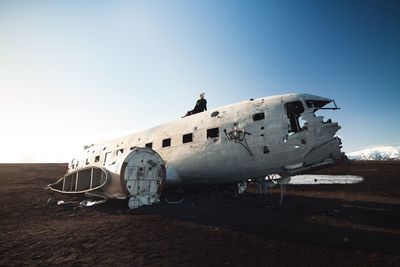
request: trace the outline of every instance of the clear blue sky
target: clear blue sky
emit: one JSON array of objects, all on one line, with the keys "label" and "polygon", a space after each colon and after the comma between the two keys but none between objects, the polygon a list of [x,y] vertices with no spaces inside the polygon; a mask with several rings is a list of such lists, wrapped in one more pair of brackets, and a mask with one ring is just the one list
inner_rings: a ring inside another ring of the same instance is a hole
[{"label": "clear blue sky", "polygon": [[216,107],[250,98],[293,92],[305,92],[333,98],[342,109],[329,115],[343,127],[339,132],[347,152],[368,146],[384,144],[400,144],[399,100],[400,96],[400,1],[303,1],[232,1],[205,0],[115,1],[0,1],[0,162],[59,162],[67,161],[85,144],[115,137],[176,119],[192,108],[200,92],[205,92],[209,107]]}]

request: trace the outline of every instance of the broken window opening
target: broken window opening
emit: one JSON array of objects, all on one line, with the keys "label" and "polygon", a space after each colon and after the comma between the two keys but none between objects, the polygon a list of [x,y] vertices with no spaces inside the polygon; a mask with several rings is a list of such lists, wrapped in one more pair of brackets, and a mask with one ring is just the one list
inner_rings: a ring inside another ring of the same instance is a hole
[{"label": "broken window opening", "polygon": [[152,148],[153,144],[151,141],[150,143],[147,143],[146,142],[145,147],[150,148]]},{"label": "broken window opening", "polygon": [[187,134],[184,134],[182,138],[182,142],[184,143],[188,143],[193,141],[193,134],[191,133]]},{"label": "broken window opening", "polygon": [[[333,120],[329,119],[328,120],[324,122],[323,119],[325,115],[324,112],[326,110],[337,110],[341,108],[338,108],[334,100],[325,101],[323,100],[305,100],[307,107],[312,108],[314,115],[314,117],[316,117],[317,110],[318,112],[319,117],[323,123],[331,123],[332,121]],[[328,106],[326,108],[326,105],[330,105]]]},{"label": "broken window opening", "polygon": [[124,149],[123,151],[123,149],[118,149],[116,152],[116,154],[117,156],[123,154]]},{"label": "broken window opening", "polygon": [[[338,108],[334,100],[327,101],[323,100],[305,100],[307,107],[312,108],[313,108],[313,112],[314,112],[320,109],[325,109],[334,110],[341,109],[339,108]],[[333,106],[325,107],[325,106],[330,103],[332,103]]]},{"label": "broken window opening", "polygon": [[261,120],[265,118],[265,116],[264,112],[260,112],[262,113],[257,113],[252,115],[253,121],[256,121]]},{"label": "broken window opening", "polygon": [[86,159],[86,160],[85,164],[88,165],[89,163],[89,159]]},{"label": "broken window opening", "polygon": [[162,142],[162,147],[167,147],[171,146],[171,138],[166,138],[168,139],[164,139]]},{"label": "broken window opening", "polygon": [[132,146],[131,148],[130,146],[130,150],[132,150],[136,148],[136,146]]},{"label": "broken window opening", "polygon": [[219,137],[219,128],[210,128],[212,129],[207,129],[207,139],[211,138],[215,138]]},{"label": "broken window opening", "polygon": [[304,108],[301,102],[299,101],[293,101],[295,102],[290,102],[285,104],[285,108],[289,122],[289,133],[291,132],[295,133],[300,132],[302,128],[300,126],[299,119],[300,115],[304,112]]},{"label": "broken window opening", "polygon": [[95,162],[99,162],[100,160],[100,155],[99,155],[95,157]]}]

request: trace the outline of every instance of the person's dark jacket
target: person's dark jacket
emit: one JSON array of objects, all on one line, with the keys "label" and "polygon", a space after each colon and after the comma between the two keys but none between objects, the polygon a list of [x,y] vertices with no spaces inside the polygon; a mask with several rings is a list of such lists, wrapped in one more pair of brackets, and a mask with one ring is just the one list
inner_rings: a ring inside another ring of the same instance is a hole
[{"label": "person's dark jacket", "polygon": [[207,110],[207,103],[206,99],[200,99],[198,100],[197,100],[196,104],[193,110],[192,109],[192,114],[194,114],[202,112]]}]

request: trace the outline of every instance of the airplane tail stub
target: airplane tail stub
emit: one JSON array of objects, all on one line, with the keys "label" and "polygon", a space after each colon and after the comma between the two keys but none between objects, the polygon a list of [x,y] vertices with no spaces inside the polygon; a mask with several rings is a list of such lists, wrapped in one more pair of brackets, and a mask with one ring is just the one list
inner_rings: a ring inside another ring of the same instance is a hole
[{"label": "airplane tail stub", "polygon": [[95,194],[106,199],[110,197],[123,199],[127,197],[130,198],[128,204],[131,209],[137,208],[143,205],[149,205],[159,202],[159,197],[165,184],[166,172],[164,161],[158,153],[149,148],[136,148],[127,154],[123,154],[118,159],[116,163],[106,167],[108,168],[94,166],[90,166],[73,171],[60,178],[56,183],[48,185],[47,188],[60,193],[69,194],[77,194],[88,193]]},{"label": "airplane tail stub", "polygon": [[143,205],[150,205],[159,201],[159,197],[162,189],[165,183],[166,174],[163,160],[159,154],[150,148],[137,148],[130,153],[125,159],[122,165],[120,176],[121,182],[124,186],[123,187],[129,197],[129,207],[133,209]]}]

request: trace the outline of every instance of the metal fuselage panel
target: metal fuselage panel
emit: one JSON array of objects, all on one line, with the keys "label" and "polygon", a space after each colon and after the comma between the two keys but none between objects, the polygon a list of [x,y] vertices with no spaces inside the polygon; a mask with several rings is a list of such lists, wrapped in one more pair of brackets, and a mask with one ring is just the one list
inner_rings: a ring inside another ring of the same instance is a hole
[{"label": "metal fuselage panel", "polygon": [[[159,126],[86,149],[82,158],[71,163],[75,169],[83,167],[88,164],[112,169],[118,157],[129,152],[132,147],[143,147],[147,144],[152,143],[152,147],[165,161],[167,168],[167,183],[199,184],[206,183],[226,183],[242,181],[251,178],[262,177],[271,173],[279,173],[284,175],[287,171],[286,166],[299,164],[300,167],[290,171],[290,174],[303,171],[305,167],[321,163],[329,159],[336,160],[341,157],[340,142],[334,135],[340,128],[337,123],[323,122],[322,117],[316,117],[313,108],[307,107],[305,100],[310,99],[332,101],[325,98],[304,94],[289,94],[279,96],[260,98],[225,106],[190,116]],[[284,104],[299,100],[305,108],[301,115],[309,125],[296,132],[290,134],[290,123]],[[207,130],[218,127],[218,136],[207,138]],[[183,139],[184,134],[192,134],[192,140],[184,144]],[[170,146],[163,147],[163,140],[170,138]],[[241,134],[242,138],[234,139],[230,138]],[[168,174],[168,169],[173,170],[174,176]],[[260,117],[256,114],[265,114]]]}]

